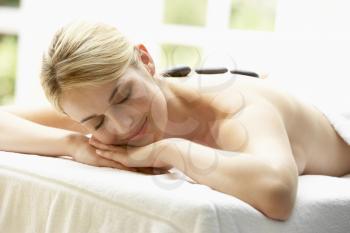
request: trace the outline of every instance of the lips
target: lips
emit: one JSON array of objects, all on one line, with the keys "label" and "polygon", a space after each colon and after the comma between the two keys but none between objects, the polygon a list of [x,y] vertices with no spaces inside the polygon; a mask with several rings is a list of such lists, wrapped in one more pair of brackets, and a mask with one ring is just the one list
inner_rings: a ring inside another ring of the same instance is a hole
[{"label": "lips", "polygon": [[124,140],[131,140],[137,137],[137,136],[142,134],[141,130],[142,131],[144,131],[143,129],[145,128],[147,120],[147,118],[146,116],[142,122],[142,124],[138,127],[136,131],[135,131],[129,136]]}]

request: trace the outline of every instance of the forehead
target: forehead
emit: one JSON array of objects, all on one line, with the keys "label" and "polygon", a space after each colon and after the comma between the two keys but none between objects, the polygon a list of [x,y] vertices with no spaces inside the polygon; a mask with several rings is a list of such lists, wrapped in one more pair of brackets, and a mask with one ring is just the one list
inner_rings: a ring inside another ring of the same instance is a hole
[{"label": "forehead", "polygon": [[79,122],[83,118],[89,115],[102,113],[108,105],[109,92],[111,93],[118,82],[117,80],[110,82],[94,87],[89,87],[75,88],[71,90],[67,91],[63,93],[61,98],[60,103],[65,113],[73,119]]},{"label": "forehead", "polygon": [[61,97],[60,103],[65,113],[69,116],[74,120],[79,121],[85,117],[95,114],[102,114],[106,110],[109,105],[109,100],[110,96],[116,87],[123,88],[126,83],[136,78],[137,72],[130,68],[119,78],[99,85],[76,88],[64,92]]}]

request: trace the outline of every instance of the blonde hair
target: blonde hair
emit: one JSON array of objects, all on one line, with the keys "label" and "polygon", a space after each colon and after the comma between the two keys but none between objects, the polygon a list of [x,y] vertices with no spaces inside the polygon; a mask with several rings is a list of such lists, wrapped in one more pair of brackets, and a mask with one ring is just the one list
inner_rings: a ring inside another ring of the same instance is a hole
[{"label": "blonde hair", "polygon": [[47,52],[43,55],[42,68],[40,78],[46,96],[56,109],[63,112],[59,102],[61,96],[64,91],[79,87],[88,86],[95,86],[102,83],[118,79],[130,65],[138,65],[138,51],[115,27],[100,23],[92,23],[79,21],[66,25],[56,32]]}]

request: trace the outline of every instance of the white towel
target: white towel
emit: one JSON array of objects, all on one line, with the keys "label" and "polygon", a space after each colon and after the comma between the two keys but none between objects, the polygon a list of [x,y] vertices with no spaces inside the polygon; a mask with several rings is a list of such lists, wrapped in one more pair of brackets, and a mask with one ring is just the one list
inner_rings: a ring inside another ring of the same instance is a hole
[{"label": "white towel", "polygon": [[342,139],[349,145],[350,145],[350,106],[344,106],[344,110],[341,110],[338,108],[333,107],[329,106],[324,106],[320,104],[316,104],[318,105],[313,105],[322,112],[330,122],[333,127]]}]

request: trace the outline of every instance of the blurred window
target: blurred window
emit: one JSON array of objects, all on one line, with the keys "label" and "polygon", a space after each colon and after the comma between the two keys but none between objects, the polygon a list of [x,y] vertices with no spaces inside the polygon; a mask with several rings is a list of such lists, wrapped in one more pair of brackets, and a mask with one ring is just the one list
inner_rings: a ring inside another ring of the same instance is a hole
[{"label": "blurred window", "polygon": [[15,7],[19,7],[20,3],[20,0],[0,0],[0,6],[8,6]]},{"label": "blurred window", "polygon": [[188,25],[201,26],[205,26],[206,19],[207,0],[164,0],[163,20],[165,24],[173,24]]},{"label": "blurred window", "polygon": [[0,35],[0,84],[1,82],[0,89],[0,105],[5,104],[11,103],[13,101],[15,88],[16,67],[17,59],[17,36],[11,35]]},{"label": "blurred window", "polygon": [[201,54],[201,49],[197,47],[173,44],[162,44],[161,47],[161,60],[160,67],[163,69],[172,67],[178,65],[187,65],[191,67],[195,67],[199,65],[201,61],[200,62]]},{"label": "blurred window", "polygon": [[233,29],[263,30],[264,31],[274,31],[275,15],[276,8],[277,4],[277,0],[232,0],[229,27]]},{"label": "blurred window", "polygon": [[[213,28],[223,29],[229,31],[240,30],[233,33],[238,34],[247,31],[252,31],[259,32],[264,31],[270,32],[274,31],[275,17],[275,13],[277,6],[277,0],[207,0],[164,0],[163,19],[163,24],[179,28],[184,27],[188,28],[196,26],[196,30],[205,30],[209,28]],[[202,53],[202,48],[181,45],[178,43],[170,44],[159,44],[161,52],[160,67],[163,69],[182,64],[192,66],[202,61],[197,61]],[[182,38],[188,36],[183,33],[180,35],[174,35],[177,39],[181,37],[185,42],[189,38]],[[218,17],[213,19],[208,17]],[[207,40],[210,41],[209,34]],[[212,14],[209,15],[209,10]],[[208,22],[210,20],[210,26]]]}]

